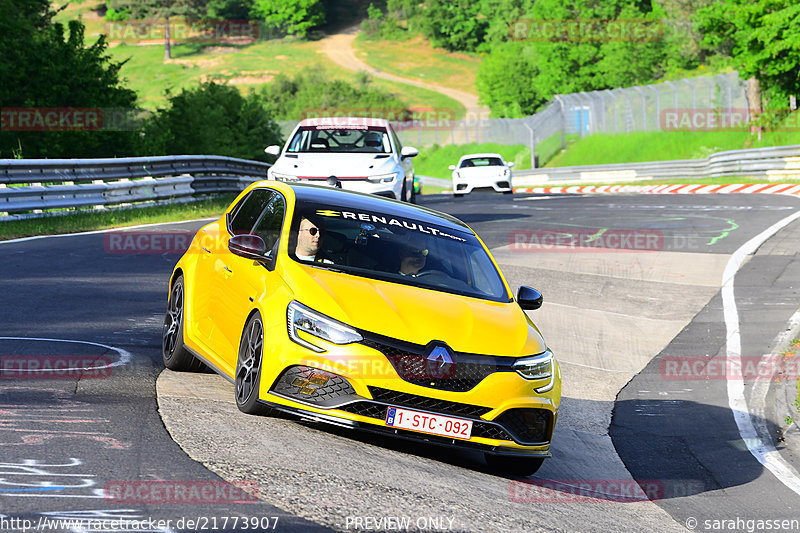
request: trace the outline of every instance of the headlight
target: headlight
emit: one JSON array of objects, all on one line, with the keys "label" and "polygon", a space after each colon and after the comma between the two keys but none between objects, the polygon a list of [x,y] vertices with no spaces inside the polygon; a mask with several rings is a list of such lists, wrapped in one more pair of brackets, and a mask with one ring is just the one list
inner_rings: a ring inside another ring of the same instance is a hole
[{"label": "headlight", "polygon": [[351,327],[316,312],[293,300],[287,308],[287,324],[289,337],[295,342],[316,352],[324,352],[324,349],[308,342],[298,336],[298,331],[303,331],[309,334],[334,344],[343,345],[363,340],[361,335]]},{"label": "headlight", "polygon": [[296,176],[280,173],[275,172],[271,172],[270,175],[271,179],[282,181],[299,181],[299,178]]},{"label": "headlight", "polygon": [[507,177],[508,176],[509,176],[511,172],[509,168],[505,168],[503,172],[503,175]]},{"label": "headlight", "polygon": [[541,354],[520,359],[512,365],[519,375],[528,380],[540,380],[549,379],[549,383],[535,390],[538,392],[546,392],[550,390],[554,384],[553,375],[553,353],[548,349]]},{"label": "headlight", "polygon": [[367,177],[367,181],[371,183],[388,182],[394,181],[397,177],[398,173],[394,172],[394,173],[385,174],[372,176]]}]

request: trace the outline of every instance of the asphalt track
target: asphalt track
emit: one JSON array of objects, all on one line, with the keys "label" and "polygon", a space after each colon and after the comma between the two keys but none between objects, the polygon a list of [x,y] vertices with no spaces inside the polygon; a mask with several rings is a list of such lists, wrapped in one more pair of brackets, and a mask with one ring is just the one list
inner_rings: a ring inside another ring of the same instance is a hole
[{"label": "asphalt track", "polygon": [[[477,456],[385,440],[293,420],[244,416],[236,410],[229,385],[215,375],[160,372],[160,333],[169,273],[178,257],[151,241],[142,248],[124,249],[106,233],[49,238],[0,244],[3,267],[0,354],[3,358],[0,409],[0,531],[11,531],[9,519],[80,518],[84,522],[64,530],[99,531],[98,517],[154,520],[138,531],[192,531],[202,527],[179,527],[178,519],[205,521],[208,530],[244,531],[230,527],[234,518],[276,519],[279,531],[392,529],[407,522],[412,529],[474,531],[598,531],[685,530],[688,518],[699,520],[695,530],[707,530],[705,520],[796,518],[799,499],[748,453],[728,407],[724,379],[673,379],[662,372],[664,357],[718,357],[726,339],[719,292],[728,257],[752,236],[799,209],[796,199],[770,196],[609,196],[475,195],[457,201],[444,196],[422,198],[423,204],[467,220],[490,247],[512,285],[531,284],[545,293],[545,307],[531,314],[564,367],[564,397],[551,458],[533,479],[551,484],[541,491],[491,473]],[[765,354],[797,308],[800,279],[796,222],[767,242],[743,267],[736,279],[742,324],[743,356]],[[533,231],[565,231],[604,236],[636,230],[660,237],[656,249],[628,251],[519,249],[514,240]],[[114,500],[102,491],[152,480],[169,480],[188,487],[214,483],[223,488],[213,502],[189,503],[163,497]],[[49,380],[7,372],[28,355],[91,359],[101,370]],[[199,222],[126,230],[137,235],[198,228]],[[651,503],[641,490],[621,499],[613,487],[634,488],[633,477],[656,499]],[[224,484],[237,479],[258,501]],[[590,483],[591,499],[573,488]]]}]

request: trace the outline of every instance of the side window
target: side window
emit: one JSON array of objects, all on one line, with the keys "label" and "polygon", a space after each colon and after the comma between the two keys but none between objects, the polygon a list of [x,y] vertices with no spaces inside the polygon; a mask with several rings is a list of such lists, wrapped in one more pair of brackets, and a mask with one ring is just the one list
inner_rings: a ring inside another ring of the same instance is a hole
[{"label": "side window", "polygon": [[399,155],[403,147],[402,143],[401,143],[399,138],[395,131],[390,127],[389,128],[390,130],[394,140],[397,152]]},{"label": "side window", "polygon": [[285,203],[283,197],[279,194],[275,194],[273,198],[268,203],[254,229],[253,233],[259,236],[264,240],[267,250],[272,250],[274,246],[277,242],[282,228],[285,211]]},{"label": "side window", "polygon": [[256,189],[249,194],[234,211],[229,223],[229,230],[233,235],[246,234],[251,233],[265,207],[276,193],[268,189]]}]

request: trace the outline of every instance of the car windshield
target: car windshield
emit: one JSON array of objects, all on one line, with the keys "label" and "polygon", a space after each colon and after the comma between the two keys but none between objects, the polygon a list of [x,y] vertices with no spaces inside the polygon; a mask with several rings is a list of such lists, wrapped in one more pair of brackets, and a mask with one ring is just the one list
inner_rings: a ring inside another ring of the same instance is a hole
[{"label": "car windshield", "polygon": [[289,243],[289,255],[296,261],[353,275],[403,284],[495,301],[509,302],[510,298],[499,272],[474,234],[388,213],[358,211],[344,206],[326,205],[300,201],[296,204]]},{"label": "car windshield", "polygon": [[480,157],[478,158],[472,158],[463,160],[459,168],[479,167],[490,166],[503,166],[503,163],[501,159],[497,157]]},{"label": "car windshield", "polygon": [[391,145],[388,131],[385,127],[377,126],[345,125],[341,126],[314,125],[300,127],[295,133],[290,142],[287,151],[291,153],[306,152],[341,153],[391,153]]}]

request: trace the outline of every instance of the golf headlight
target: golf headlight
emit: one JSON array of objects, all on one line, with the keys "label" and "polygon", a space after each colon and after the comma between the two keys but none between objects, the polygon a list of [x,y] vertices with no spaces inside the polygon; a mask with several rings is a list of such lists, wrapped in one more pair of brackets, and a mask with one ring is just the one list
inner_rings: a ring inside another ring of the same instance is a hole
[{"label": "golf headlight", "polygon": [[371,183],[389,182],[394,181],[397,177],[398,173],[394,173],[384,174],[372,176],[367,177],[367,181]]},{"label": "golf headlight", "polygon": [[297,333],[301,331],[324,340],[333,344],[342,345],[348,344],[362,340],[362,336],[352,328],[342,323],[314,311],[296,301],[292,301],[287,308],[287,325],[289,337],[295,342],[316,352],[324,352],[325,350],[301,338]]},{"label": "golf headlight", "polygon": [[508,176],[509,176],[511,172],[509,168],[505,168],[503,172],[503,175],[507,177]]},{"label": "golf headlight", "polygon": [[270,177],[275,180],[282,181],[299,181],[299,178],[296,176],[275,172],[270,172]]},{"label": "golf headlight", "polygon": [[542,353],[531,357],[521,358],[513,364],[513,367],[519,375],[528,380],[541,380],[548,379],[549,383],[543,387],[536,389],[537,392],[546,392],[552,388],[553,380],[553,354],[549,349]]}]

